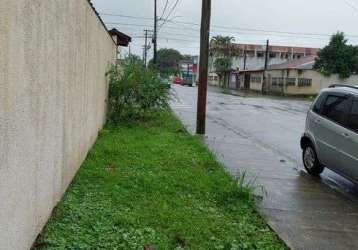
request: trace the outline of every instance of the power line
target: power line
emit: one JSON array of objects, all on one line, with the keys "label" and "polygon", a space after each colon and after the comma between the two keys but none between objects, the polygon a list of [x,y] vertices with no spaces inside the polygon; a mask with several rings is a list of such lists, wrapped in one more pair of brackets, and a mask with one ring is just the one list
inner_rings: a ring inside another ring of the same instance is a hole
[{"label": "power line", "polygon": [[[171,35],[176,36],[186,36],[190,35],[190,37],[196,38],[200,38],[200,36],[196,34],[180,33],[174,32],[160,31],[159,34]],[[254,36],[267,36],[267,34],[255,33],[239,32],[235,33],[231,32],[220,32],[221,34],[226,33],[231,35],[235,35]],[[270,34],[271,37],[280,37],[292,39],[297,39],[297,36],[287,35],[274,34]],[[305,36],[299,38],[303,38],[319,40],[326,40],[325,38],[319,37],[313,37]],[[140,36],[141,34],[137,35],[133,35],[136,36]],[[212,37],[214,36],[213,34]]]},{"label": "power line", "polygon": [[350,2],[347,0],[343,0],[345,3],[347,5],[351,8],[357,12],[358,12],[358,8]]},{"label": "power line", "polygon": [[[268,34],[266,33],[255,33],[249,32],[251,33],[246,32],[242,32],[236,33],[225,31],[227,32],[220,32],[221,34],[223,33],[240,35],[259,36],[265,36]],[[183,36],[188,36],[188,34],[180,33],[169,32],[163,31],[158,32],[161,34],[165,34]],[[296,39],[297,37],[298,36],[289,35],[271,34],[270,35],[270,36],[281,37]],[[314,39],[321,40],[326,40],[325,38],[319,37],[301,36],[300,38]],[[200,38],[200,36],[196,34],[191,35],[190,33],[191,38],[192,37]]]},{"label": "power line", "polygon": [[[253,32],[263,32],[268,33],[283,34],[290,35],[309,36],[331,37],[332,34],[316,33],[294,32],[286,31],[270,30],[260,29],[246,28],[231,26],[213,25],[211,26],[215,29],[213,30],[237,30]],[[165,23],[181,24],[186,25],[191,25],[200,27],[200,24],[192,22],[175,21],[171,20],[165,19]],[[344,0],[346,4],[350,6],[352,8],[358,11],[358,8],[353,5],[345,0]],[[126,17],[135,18],[132,16],[128,16],[113,14],[105,14],[108,15],[115,16]],[[199,31],[198,27],[197,29],[189,28],[185,27],[186,31],[187,29],[192,30]],[[358,35],[354,35],[346,34],[347,36],[352,37],[358,37]],[[138,19],[148,19],[143,17],[142,17],[138,17]]]},{"label": "power line", "polygon": [[[165,40],[170,40],[177,41],[188,42],[192,43],[199,42],[199,40],[194,40],[184,39],[169,37],[158,37],[158,39]],[[134,38],[145,38],[145,36],[131,36]]]},{"label": "power line", "polygon": [[166,10],[168,6],[169,0],[166,0],[165,7],[164,6],[163,11],[161,17],[158,19],[160,20],[164,17],[165,13]]},{"label": "power line", "polygon": [[178,5],[178,4],[180,0],[176,0],[175,4],[174,4],[169,13],[170,14],[168,14],[166,19],[169,19],[170,16],[174,11]]},{"label": "power line", "polygon": [[[322,37],[306,36],[302,36],[298,37],[293,35],[275,34],[271,34],[268,32],[254,32],[256,33],[250,32],[241,32],[235,31],[237,32],[227,31],[220,31],[217,29],[213,29],[214,32],[223,34],[223,33],[232,35],[236,35],[241,36],[239,35],[250,36],[267,36],[282,37],[295,39],[300,38],[312,39],[319,40],[325,40],[329,37],[326,38]],[[138,24],[120,23],[115,22],[111,23],[105,23],[108,25],[121,25],[137,27],[149,27],[149,25],[142,24]],[[174,26],[166,26],[166,29],[179,30],[183,30],[188,31],[189,28]],[[159,33],[169,34],[182,36],[186,36],[189,34],[177,33],[176,33],[160,31]],[[198,30],[196,29],[190,29],[196,32],[198,32]],[[192,36],[198,37],[199,36],[193,34]]]},{"label": "power line", "polygon": [[151,28],[151,25],[147,24],[141,24],[125,23],[111,22],[107,22],[104,24],[111,25],[120,25],[127,26],[140,27],[144,27]]},{"label": "power line", "polygon": [[102,16],[106,16],[121,17],[133,19],[151,20],[153,20],[153,18],[147,17],[140,17],[136,16],[124,15],[119,14],[103,13],[98,13]]},{"label": "power line", "polygon": [[168,21],[172,21],[170,20],[169,20],[172,13],[173,13],[177,6],[180,0],[176,0],[175,4],[174,4],[166,18],[163,20],[163,22],[159,28],[159,31]]},{"label": "power line", "polygon": [[[295,32],[285,31],[269,30],[261,29],[245,28],[232,26],[212,25],[212,27],[217,29],[232,30],[240,30],[245,31],[262,32],[270,33],[285,34],[293,35],[308,36],[318,36],[331,37],[332,35],[333,34],[315,33],[311,33]],[[201,27],[200,26],[200,24],[192,22],[174,21],[170,21],[171,23],[175,23],[187,25],[192,25]],[[347,36],[354,37],[358,37],[358,35],[348,35],[347,33]]]}]

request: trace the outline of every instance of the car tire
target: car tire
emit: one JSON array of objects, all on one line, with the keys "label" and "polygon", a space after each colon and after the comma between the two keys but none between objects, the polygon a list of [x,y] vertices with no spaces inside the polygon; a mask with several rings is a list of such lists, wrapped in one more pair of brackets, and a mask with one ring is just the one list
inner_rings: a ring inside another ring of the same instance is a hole
[{"label": "car tire", "polygon": [[319,162],[316,151],[312,145],[313,144],[307,144],[303,149],[302,157],[303,159],[304,166],[306,170],[310,175],[315,176],[319,176],[324,170],[324,166]]}]

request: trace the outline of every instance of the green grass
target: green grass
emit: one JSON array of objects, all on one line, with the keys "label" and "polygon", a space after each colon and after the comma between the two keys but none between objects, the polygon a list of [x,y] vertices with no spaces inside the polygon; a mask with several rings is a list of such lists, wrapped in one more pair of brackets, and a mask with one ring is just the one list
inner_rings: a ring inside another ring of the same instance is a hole
[{"label": "green grass", "polygon": [[141,249],[145,246],[151,246],[158,249],[286,249],[286,247],[270,229],[256,211],[254,202],[250,192],[247,188],[242,189],[225,171],[203,144],[200,138],[188,134],[178,120],[167,112],[156,115],[152,120],[138,124],[127,124],[120,127],[107,127],[101,132],[97,141],[67,192],[54,211],[52,217],[35,244],[35,249]]}]

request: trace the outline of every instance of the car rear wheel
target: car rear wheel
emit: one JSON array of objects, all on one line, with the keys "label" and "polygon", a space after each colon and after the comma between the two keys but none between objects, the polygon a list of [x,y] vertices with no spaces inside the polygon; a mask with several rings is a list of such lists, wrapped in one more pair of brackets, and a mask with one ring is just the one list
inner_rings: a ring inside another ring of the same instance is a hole
[{"label": "car rear wheel", "polygon": [[323,171],[324,170],[324,166],[319,162],[316,152],[314,148],[311,144],[309,144],[305,146],[303,150],[303,161],[305,168],[310,175],[316,176],[320,175]]}]

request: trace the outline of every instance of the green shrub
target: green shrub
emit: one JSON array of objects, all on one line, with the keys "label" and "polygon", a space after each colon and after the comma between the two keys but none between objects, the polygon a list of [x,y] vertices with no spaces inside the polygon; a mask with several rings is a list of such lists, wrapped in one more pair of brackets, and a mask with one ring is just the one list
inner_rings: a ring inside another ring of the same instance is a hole
[{"label": "green shrub", "polygon": [[155,110],[168,108],[169,92],[169,88],[164,84],[161,81],[154,70],[145,68],[143,62],[134,57],[128,57],[123,65],[113,65],[107,74],[109,77],[109,90],[108,113],[108,121],[117,124],[123,121],[129,121],[141,119],[151,114]]}]

